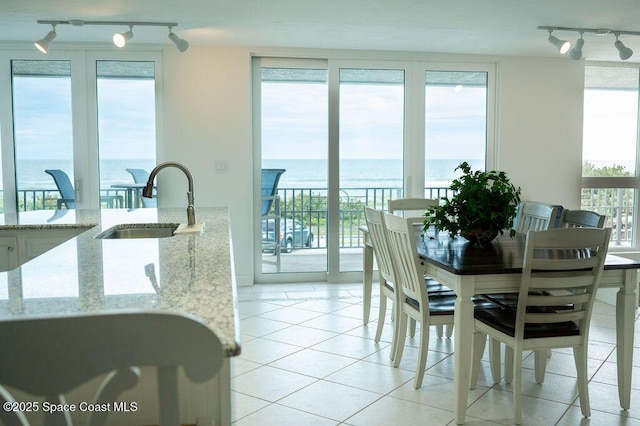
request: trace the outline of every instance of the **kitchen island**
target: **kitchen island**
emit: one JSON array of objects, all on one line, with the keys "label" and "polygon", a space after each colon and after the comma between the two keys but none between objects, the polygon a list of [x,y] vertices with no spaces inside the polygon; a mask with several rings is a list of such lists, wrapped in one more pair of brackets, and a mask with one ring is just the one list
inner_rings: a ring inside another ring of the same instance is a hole
[{"label": "kitchen island", "polygon": [[[97,239],[97,235],[115,225],[138,223],[186,223],[185,209],[114,209],[99,211],[72,210],[55,213],[50,211],[21,213],[18,217],[3,217],[5,231],[18,224],[24,227],[41,227],[66,226],[70,228],[98,224],[28,261],[17,268],[0,273],[0,322],[22,317],[35,317],[140,310],[155,310],[183,314],[197,318],[209,327],[220,340],[227,357],[238,355],[240,351],[235,282],[228,213],[227,208],[197,208],[197,221],[204,224],[204,232],[163,238]],[[198,395],[198,400],[215,398],[222,402],[204,407],[204,413],[190,404],[183,414],[189,416],[188,423],[195,423],[195,418],[206,418],[207,413],[215,412],[215,424],[230,424],[230,378],[228,357],[219,376],[211,386],[197,390],[211,396]],[[122,397],[127,399],[138,398],[134,390]],[[145,416],[127,420],[139,423],[147,421]],[[221,390],[221,395],[211,395]]]}]

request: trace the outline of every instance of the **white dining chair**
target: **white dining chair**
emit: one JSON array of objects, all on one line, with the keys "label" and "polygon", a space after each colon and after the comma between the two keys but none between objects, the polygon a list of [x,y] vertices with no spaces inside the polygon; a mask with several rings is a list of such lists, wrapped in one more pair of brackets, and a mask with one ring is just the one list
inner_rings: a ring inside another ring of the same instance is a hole
[{"label": "white dining chair", "polygon": [[537,231],[550,229],[555,227],[555,222],[558,216],[560,207],[548,204],[536,202],[523,202],[518,206],[518,210],[516,218],[516,233],[522,234],[526,234],[529,230],[533,230]]},{"label": "white dining chair", "polygon": [[561,227],[578,227],[599,228],[603,228],[607,217],[596,212],[587,210],[572,210],[564,209],[562,216]]},{"label": "white dining chair", "polygon": [[400,198],[388,200],[387,209],[389,213],[403,216],[404,217],[421,217],[424,221],[424,215],[427,209],[428,209],[439,204],[439,200],[435,199],[419,198]]},{"label": "white dining chair", "polygon": [[[529,201],[523,201],[518,207],[515,221],[517,234],[525,235],[529,230],[538,231],[547,230],[555,227],[558,216],[560,211],[560,207],[545,203]],[[499,294],[482,294],[481,297],[501,305],[508,306],[516,306],[518,299],[518,293],[501,293]],[[537,381],[543,382],[545,371],[543,366],[547,357],[551,355],[551,351],[544,351],[535,353]],[[510,384],[512,380],[512,363],[513,355],[511,348],[507,347],[505,351],[505,381]],[[491,352],[491,357],[495,358],[498,365],[500,361],[500,351]],[[499,372],[499,367],[494,373],[494,380],[498,380]]]},{"label": "white dining chair", "polygon": [[[365,207],[365,217],[369,236],[377,263],[379,276],[379,289],[380,295],[378,321],[374,340],[377,344],[381,339],[387,312],[387,301],[391,302],[392,310],[391,317],[393,326],[392,341],[389,358],[393,360],[396,352],[396,348],[398,332],[397,328],[399,323],[397,319],[398,308],[398,298],[392,266],[391,255],[390,249],[385,232],[383,218],[384,212],[367,207]],[[433,294],[455,296],[455,293],[447,287],[433,280],[427,278],[423,278],[423,283],[428,293]],[[411,338],[415,333],[415,322],[412,318],[413,328]],[[442,337],[442,327],[438,331],[438,337]]]},{"label": "white dining chair", "polygon": [[414,383],[416,389],[421,387],[425,370],[429,344],[429,328],[433,325],[440,325],[453,324],[454,318],[455,295],[446,296],[430,299],[425,285],[421,262],[418,256],[415,241],[415,235],[411,219],[404,218],[390,214],[385,214],[383,219],[391,255],[393,272],[396,282],[398,335],[393,362],[394,367],[398,367],[402,358],[406,339],[408,318],[411,318],[420,324],[419,333],[419,352]]},{"label": "white dining chair", "polygon": [[[413,223],[417,225],[423,225],[425,218],[425,213],[429,208],[439,205],[439,199],[415,198],[399,198],[390,200],[387,205],[389,213],[401,216],[407,218],[414,218]],[[433,293],[437,291],[446,292],[452,291],[432,278],[427,278],[430,292]],[[409,325],[409,335],[414,338],[415,335],[416,322],[411,319]],[[451,338],[453,331],[453,325],[446,325],[446,336]],[[443,326],[436,327],[438,337],[443,337]]]},{"label": "white dining chair", "polygon": [[[186,422],[180,418],[177,379],[178,367],[182,367],[186,377],[192,381],[200,383],[211,379],[219,372],[224,356],[222,344],[212,330],[197,320],[181,315],[156,312],[129,312],[119,313],[0,321],[0,340],[3,348],[0,352],[0,403],[16,401],[9,392],[10,388],[36,396],[51,404],[65,404],[65,395],[95,378],[105,376],[94,400],[85,402],[99,404],[114,403],[122,392],[137,385],[141,374],[138,367],[151,366],[156,368],[159,412],[155,423],[174,426]],[[0,410],[0,424],[29,425],[29,414],[19,410],[14,411]],[[108,410],[77,414],[92,417],[74,419],[76,424],[103,425],[107,420]],[[72,420],[69,411],[57,411],[44,418],[44,424],[59,425],[70,425]],[[32,420],[32,424],[41,424],[41,419]]]},{"label": "white dining chair", "polygon": [[390,300],[392,304],[392,321],[394,329],[392,336],[392,342],[389,357],[391,360],[395,354],[395,350],[397,338],[397,328],[398,322],[395,317],[397,310],[395,286],[391,262],[391,254],[387,243],[383,221],[383,212],[369,207],[365,207],[365,219],[375,258],[378,266],[380,299],[379,306],[378,323],[374,340],[377,344],[381,338],[384,326],[387,309],[387,300]]},{"label": "white dining chair", "polygon": [[[397,313],[396,317],[398,321],[397,331],[398,335],[393,363],[394,367],[399,367],[402,358],[406,340],[408,319],[412,319],[420,324],[419,335],[419,352],[414,383],[416,389],[421,387],[424,376],[429,346],[429,326],[453,325],[455,302],[457,297],[454,292],[448,293],[430,294],[427,289],[422,271],[422,263],[417,252],[416,237],[411,218],[404,218],[389,214],[384,214],[383,221],[391,255],[393,276],[396,284],[396,295]],[[473,298],[474,307],[478,309],[488,309],[496,307],[493,303],[485,301],[479,298]]]},{"label": "white dining chair", "polygon": [[[590,417],[588,388],[587,359],[589,325],[596,292],[599,286],[612,229],[568,228],[543,231],[528,231],[519,296],[517,306],[491,310],[478,310],[474,312],[475,324],[471,388],[475,386],[487,337],[491,337],[492,351],[499,351],[499,341],[513,349],[513,385],[514,417],[516,425],[522,423],[522,368],[523,352],[531,350],[537,351],[555,348],[573,348],[578,384],[580,404],[583,416]],[[573,306],[572,310],[554,308],[568,304]],[[495,359],[491,357],[490,362],[495,363]]]}]

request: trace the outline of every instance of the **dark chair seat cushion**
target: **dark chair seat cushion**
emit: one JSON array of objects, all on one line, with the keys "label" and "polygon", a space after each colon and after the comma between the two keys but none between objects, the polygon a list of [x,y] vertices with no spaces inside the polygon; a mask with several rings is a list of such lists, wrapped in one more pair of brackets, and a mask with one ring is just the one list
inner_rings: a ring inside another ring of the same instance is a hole
[{"label": "dark chair seat cushion", "polygon": [[[495,294],[481,294],[477,296],[481,298],[494,303],[504,308],[517,308],[518,303],[519,293],[497,293]],[[554,306],[554,309],[560,310],[561,309],[567,310],[568,309],[573,309],[573,305],[562,305],[560,306]],[[531,291],[528,295],[542,295],[549,294],[548,292]]]},{"label": "dark chair seat cushion", "polygon": [[[510,336],[515,336],[516,309],[510,308],[503,308],[501,309],[496,309],[474,310],[474,317],[478,320]],[[525,323],[524,339],[550,337],[573,336],[579,334],[579,328],[576,323],[569,321],[564,322],[543,324],[535,324]]]},{"label": "dark chair seat cushion", "polygon": [[429,295],[436,294],[455,294],[455,292],[450,288],[433,279],[429,278],[425,278],[425,282]]},{"label": "dark chair seat cushion", "polygon": [[[429,296],[429,306],[430,314],[435,315],[453,315],[455,310],[455,306],[456,294],[445,296],[442,295],[433,297]],[[471,299],[474,304],[474,309],[500,309],[499,306],[491,302],[475,297]],[[405,302],[417,309],[419,309],[419,302],[413,298],[407,297]]]},{"label": "dark chair seat cushion", "polygon": [[[444,297],[455,296],[455,292],[448,287],[430,278],[425,278],[425,283],[429,297]],[[392,285],[385,281],[384,286],[391,290],[395,289]]]}]

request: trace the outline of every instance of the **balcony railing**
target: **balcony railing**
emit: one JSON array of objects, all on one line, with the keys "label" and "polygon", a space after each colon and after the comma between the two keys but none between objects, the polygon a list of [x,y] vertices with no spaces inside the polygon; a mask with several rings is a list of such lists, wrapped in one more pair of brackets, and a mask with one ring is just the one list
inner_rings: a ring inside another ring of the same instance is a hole
[{"label": "balcony railing", "polygon": [[[17,193],[18,211],[51,210],[57,209],[57,201],[60,197],[60,192],[56,189],[25,189],[23,190],[18,190]],[[100,189],[100,197],[108,197],[117,196],[124,200],[126,196],[126,189]],[[106,202],[103,207],[108,207]]]},{"label": "balcony railing", "polygon": [[602,215],[606,216],[605,227],[612,227],[611,245],[622,247],[630,247],[632,243],[634,216],[635,194],[635,188],[583,188],[582,195],[581,208],[587,210],[595,211]]},{"label": "balcony railing", "polygon": [[[359,248],[363,246],[362,235],[358,228],[365,224],[364,211],[364,206],[380,209],[387,210],[389,200],[403,197],[403,189],[399,187],[372,187],[370,188],[341,188],[339,198],[339,247],[344,248]],[[284,188],[279,188],[281,216],[298,220],[311,231],[314,236],[312,248],[326,248],[328,198],[327,197],[327,188]],[[425,197],[430,198],[448,197],[450,190],[445,187],[425,188]]]},{"label": "balcony railing", "polygon": [[[339,199],[339,236],[341,248],[362,247],[362,234],[358,228],[365,224],[363,206],[386,210],[389,200],[403,197],[403,190],[399,187],[372,187],[370,188],[341,188]],[[583,188],[582,193],[582,208],[600,213],[608,218],[605,226],[612,227],[612,244],[621,247],[631,247],[634,217],[635,190],[631,188]],[[314,236],[312,248],[326,248],[328,198],[326,188],[317,188],[278,188],[278,194],[281,198],[281,213],[283,217],[297,219],[305,226],[309,227]],[[18,211],[56,209],[56,201],[59,197],[59,192],[54,189],[29,189],[18,191]],[[426,187],[424,197],[436,199],[449,196],[450,190],[445,187]],[[123,189],[105,189],[100,191],[100,196],[120,196],[124,199],[127,191]]]}]

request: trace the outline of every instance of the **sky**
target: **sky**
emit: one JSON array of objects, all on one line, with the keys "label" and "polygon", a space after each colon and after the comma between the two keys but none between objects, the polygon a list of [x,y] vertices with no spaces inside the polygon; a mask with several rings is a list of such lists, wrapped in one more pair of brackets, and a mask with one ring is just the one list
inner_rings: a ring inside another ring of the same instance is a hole
[{"label": "sky", "polygon": [[607,165],[625,165],[629,171],[633,171],[635,166],[636,152],[638,104],[638,92],[627,90],[586,90],[585,95],[585,114],[583,138],[583,158],[598,166]]},{"label": "sky", "polygon": [[[264,83],[262,87],[262,143],[264,159],[318,158],[326,160],[328,139],[328,103],[327,86],[320,84],[286,83]],[[340,88],[340,109],[339,116],[340,138],[340,155],[342,159],[401,159],[403,151],[404,98],[402,85],[385,85],[343,84]],[[452,86],[428,88],[426,106],[427,111],[426,130],[428,140],[426,148],[431,158],[458,158],[462,152],[469,158],[484,158],[486,127],[486,90],[476,88],[466,88],[456,91]]]},{"label": "sky", "polygon": [[[328,134],[328,104],[326,84],[280,83],[264,83],[262,95],[262,133],[263,159],[311,158],[326,159]],[[340,158],[401,159],[402,155],[404,109],[402,85],[342,84],[340,96]],[[15,77],[14,82],[14,114],[18,159],[68,159],[72,157],[71,89],[69,78],[36,77]],[[153,80],[132,80],[100,79],[98,85],[99,139],[101,159],[149,158],[149,152],[155,153],[155,97]],[[462,152],[469,158],[483,158],[484,148],[486,97],[484,89],[466,87],[461,90],[446,86],[429,88],[426,97],[426,151],[429,158],[455,158]],[[584,139],[584,159],[597,164],[634,164],[635,158],[638,100],[637,91],[617,91],[587,90],[585,94],[585,118]]]},{"label": "sky", "polygon": [[[73,135],[71,112],[71,82],[69,77],[16,77],[13,82],[15,135],[17,158],[22,160],[41,159],[68,159],[73,157],[72,143]],[[129,80],[99,79],[98,86],[99,145],[101,159],[144,159],[155,155],[155,89],[153,80]]]}]

